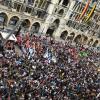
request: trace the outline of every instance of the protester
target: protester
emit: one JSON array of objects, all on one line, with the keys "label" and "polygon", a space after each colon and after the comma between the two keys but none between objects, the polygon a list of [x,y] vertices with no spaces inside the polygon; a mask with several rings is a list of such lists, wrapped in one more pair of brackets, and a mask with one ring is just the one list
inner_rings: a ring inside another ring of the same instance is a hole
[{"label": "protester", "polygon": [[30,37],[29,37],[27,33],[27,38],[26,40],[24,36],[23,38],[25,39],[21,39],[21,43],[16,44],[21,46],[22,55],[17,55],[17,54],[14,50],[15,54],[10,56],[10,58],[5,55],[2,56],[0,60],[0,98],[4,99],[15,100],[23,100],[21,99],[28,100],[95,100],[99,99],[99,91],[100,93],[99,86],[99,78],[97,68],[95,64],[95,63],[99,63],[100,59],[100,53],[98,53],[91,51],[87,48],[86,48],[81,45],[71,45],[73,44],[67,42],[65,43],[57,41],[52,38],[43,36],[36,36],[34,35]]}]

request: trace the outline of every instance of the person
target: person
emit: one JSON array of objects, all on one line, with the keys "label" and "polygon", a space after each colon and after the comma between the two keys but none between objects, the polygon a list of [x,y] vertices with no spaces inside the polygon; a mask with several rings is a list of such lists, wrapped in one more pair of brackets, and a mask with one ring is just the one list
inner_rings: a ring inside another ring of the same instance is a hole
[{"label": "person", "polygon": [[3,43],[0,37],[0,55],[3,56],[4,56],[4,50]]},{"label": "person", "polygon": [[[15,55],[10,58],[10,59],[5,57],[5,54],[2,58],[2,60],[0,59],[1,65],[2,63],[1,71],[1,75],[0,82],[2,85],[7,87],[7,92],[10,93],[10,98],[16,100],[20,99],[20,98],[28,100],[28,99],[33,100],[82,100],[80,99],[87,100],[95,100],[98,98],[99,90],[99,81],[98,72],[96,69],[95,62],[99,62],[99,56],[100,54],[94,53],[94,52],[87,49],[84,49],[84,51],[88,52],[88,56],[84,57],[82,57],[78,56],[80,50],[83,50],[81,45],[74,45],[74,46],[68,43],[67,44],[63,44],[65,43],[54,40],[53,44],[52,42],[48,40],[42,39],[42,35],[41,37],[37,36],[34,35],[30,40],[29,44],[30,46],[28,51],[25,45],[27,44],[22,43],[21,48],[23,47],[25,49],[21,51],[23,52],[25,50],[23,54],[23,56],[15,54]],[[8,80],[12,80],[11,84],[8,84]],[[76,55],[77,55],[76,60],[73,56],[73,52],[75,56]],[[2,84],[3,80],[4,81],[6,85]],[[4,92],[0,90],[1,94],[2,94]],[[45,61],[50,60],[50,63]],[[55,60],[56,58],[56,62],[55,62],[51,60]],[[47,43],[45,42],[43,41],[47,41]],[[3,96],[1,95],[1,99]],[[77,59],[77,64],[76,62]]]}]

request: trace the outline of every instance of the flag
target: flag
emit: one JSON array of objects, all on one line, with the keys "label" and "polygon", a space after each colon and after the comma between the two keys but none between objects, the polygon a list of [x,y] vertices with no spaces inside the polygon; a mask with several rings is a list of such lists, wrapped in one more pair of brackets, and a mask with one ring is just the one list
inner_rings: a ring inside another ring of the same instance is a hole
[{"label": "flag", "polygon": [[[84,3],[88,0],[78,0],[79,2],[80,3],[76,6],[79,6],[77,11],[80,13],[82,13],[82,12],[83,6],[82,8],[83,4],[86,4]],[[75,19],[78,20],[79,20],[80,15],[79,13]]]},{"label": "flag", "polygon": [[81,51],[79,54],[80,57],[87,57],[88,55],[88,53],[84,51]]},{"label": "flag", "polygon": [[93,7],[88,15],[88,16],[86,20],[86,23],[88,21],[93,14],[96,7],[96,2]]},{"label": "flag", "polygon": [[89,6],[91,0],[88,0],[88,1],[85,6],[81,14],[79,19],[81,19],[85,14]]}]

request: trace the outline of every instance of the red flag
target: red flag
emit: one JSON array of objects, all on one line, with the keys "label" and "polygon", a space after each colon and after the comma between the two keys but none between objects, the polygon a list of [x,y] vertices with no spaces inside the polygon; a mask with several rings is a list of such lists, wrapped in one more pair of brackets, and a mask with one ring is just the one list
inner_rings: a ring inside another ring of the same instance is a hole
[{"label": "red flag", "polygon": [[91,0],[88,0],[88,1],[83,10],[81,14],[79,19],[81,19],[85,14],[89,6]]}]

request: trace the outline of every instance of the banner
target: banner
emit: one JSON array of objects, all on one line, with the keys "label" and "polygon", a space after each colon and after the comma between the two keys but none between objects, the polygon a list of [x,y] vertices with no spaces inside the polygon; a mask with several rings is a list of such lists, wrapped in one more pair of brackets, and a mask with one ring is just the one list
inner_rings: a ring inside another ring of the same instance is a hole
[{"label": "banner", "polygon": [[91,0],[88,0],[87,4],[86,2],[86,5],[83,10],[81,14],[79,19],[81,19],[85,14],[89,6]]},{"label": "banner", "polygon": [[94,12],[95,8],[96,8],[96,4],[95,3],[89,14],[88,15],[87,20],[86,18],[86,23],[88,21]]},{"label": "banner", "polygon": [[87,57],[88,55],[88,53],[84,51],[81,51],[79,54],[80,57]]},{"label": "banner", "polygon": [[[79,13],[82,13],[82,9],[83,9],[82,5],[86,3],[85,2],[88,0],[78,0],[79,2],[80,3],[76,6],[79,6],[77,10]],[[75,19],[78,20],[79,20],[80,14],[78,14]]]}]

